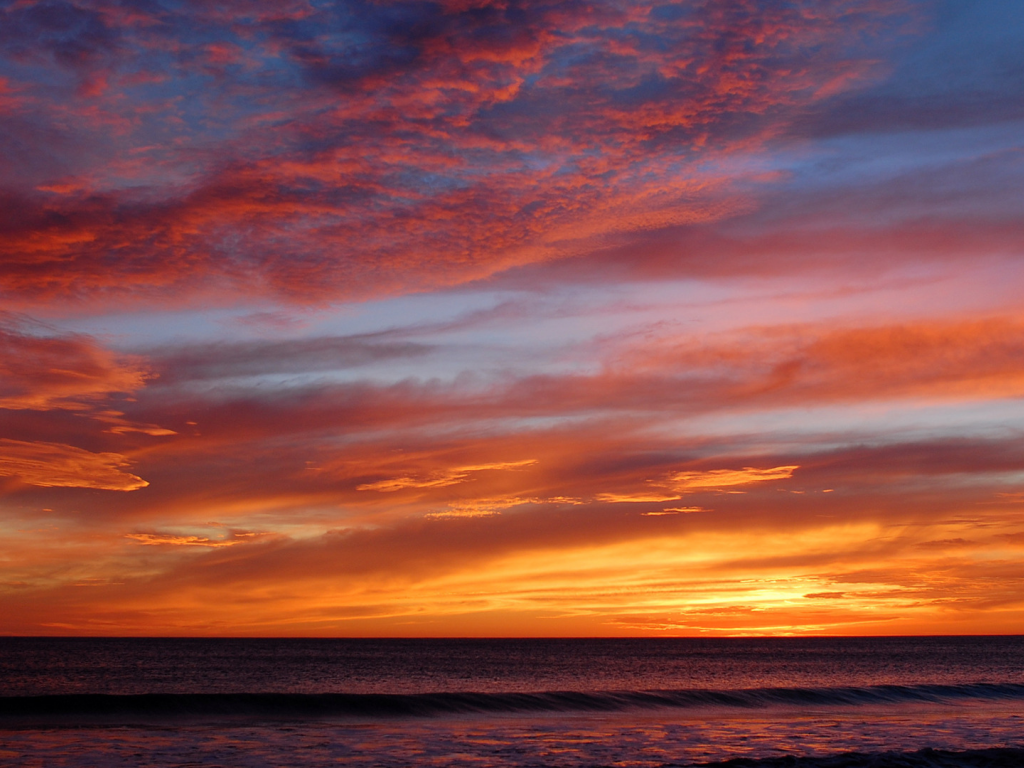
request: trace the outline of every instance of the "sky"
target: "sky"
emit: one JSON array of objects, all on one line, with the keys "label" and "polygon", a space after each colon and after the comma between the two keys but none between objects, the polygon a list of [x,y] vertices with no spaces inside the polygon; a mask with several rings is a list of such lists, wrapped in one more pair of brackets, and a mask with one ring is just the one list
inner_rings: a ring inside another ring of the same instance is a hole
[{"label": "sky", "polygon": [[0,635],[218,636],[663,636],[1000,634],[1024,632],[1024,19],[1020,0],[689,0],[666,4],[597,0],[42,0],[0,0]]}]

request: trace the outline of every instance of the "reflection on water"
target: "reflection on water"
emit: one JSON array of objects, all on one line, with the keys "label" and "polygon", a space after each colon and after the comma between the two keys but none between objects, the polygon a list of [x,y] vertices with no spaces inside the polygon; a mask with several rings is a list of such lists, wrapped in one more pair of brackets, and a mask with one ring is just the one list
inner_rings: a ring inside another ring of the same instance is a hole
[{"label": "reflection on water", "polygon": [[608,715],[495,716],[436,720],[409,719],[355,725],[350,723],[272,724],[236,726],[211,724],[176,727],[89,727],[7,730],[0,737],[0,763],[28,766],[171,766],[192,765],[317,767],[343,763],[350,766],[655,766],[702,763],[739,757],[762,758],[783,755],[824,755],[845,752],[913,751],[926,748],[957,750],[1024,746],[1024,720],[1013,705],[998,707],[989,704],[950,707],[930,705],[789,712],[783,710],[742,713],[636,713]]},{"label": "reflection on water", "polygon": [[[832,755],[845,752],[911,752],[927,748],[956,750],[1014,747],[1023,750],[987,763],[913,758],[901,766],[1024,765],[1024,694],[1024,637],[1000,638],[897,638],[522,640],[344,640],[0,639],[0,748],[0,765],[66,768],[140,766],[425,766],[561,767],[686,765],[744,757],[763,761],[779,755]],[[676,691],[676,709],[636,709],[600,713],[584,704],[610,703],[609,690],[635,705],[653,689]],[[347,696],[350,719],[326,719],[310,695]],[[147,696],[147,701],[73,699],[82,694]],[[521,705],[525,698],[552,704],[547,714],[528,714]],[[470,699],[490,715],[465,715],[457,704]],[[289,694],[270,708],[260,697],[266,693]],[[935,685],[959,687],[936,696]],[[779,691],[777,687],[802,686],[803,691]]]},{"label": "reflection on water", "polygon": [[79,638],[0,638],[0,692],[7,696],[79,693],[131,694],[136,693],[336,692],[393,694],[447,691],[507,692],[711,689],[722,690],[775,687],[822,687],[935,684],[1024,683],[1024,637],[935,637],[927,638],[661,638],[626,639],[426,640]]}]

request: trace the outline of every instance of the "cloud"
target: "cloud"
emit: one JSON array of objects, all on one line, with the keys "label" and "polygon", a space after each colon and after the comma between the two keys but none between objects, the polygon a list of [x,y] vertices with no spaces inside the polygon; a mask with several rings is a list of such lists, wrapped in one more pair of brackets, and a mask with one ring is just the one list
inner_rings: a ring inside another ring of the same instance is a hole
[{"label": "cloud", "polygon": [[699,472],[679,472],[669,476],[666,483],[681,492],[696,490],[719,489],[777,480],[788,479],[799,466],[792,465],[763,469],[747,467],[740,470],[721,469]]},{"label": "cloud", "polygon": [[[590,374],[534,375],[425,380],[280,383],[259,380],[214,387],[193,387],[192,382],[209,381],[204,362],[196,374],[138,390],[135,402],[119,402],[124,423],[162,426],[179,433],[154,439],[137,431],[99,439],[82,419],[21,413],[7,422],[11,438],[76,444],[94,451],[124,453],[119,440],[129,440],[144,477],[155,485],[146,494],[151,514],[178,514],[184,508],[216,517],[219,503],[233,508],[343,508],[354,517],[436,513],[451,502],[493,495],[526,498],[572,497],[641,505],[640,513],[664,508],[664,502],[721,489],[753,492],[771,482],[730,485],[732,481],[783,480],[788,467],[799,466],[800,490],[842,489],[841,484],[915,477],[1014,471],[1020,464],[1019,450],[1011,443],[948,438],[919,442],[887,434],[852,433],[841,438],[807,437],[800,447],[764,454],[751,436],[706,435],[687,425],[712,416],[763,414],[796,405],[815,423],[814,409],[837,403],[895,402],[986,402],[1016,391],[1019,324],[1008,317],[978,321],[927,322],[838,329],[812,324],[757,327],[705,337],[679,336],[672,325],[627,348],[614,336],[593,349],[610,361]],[[306,365],[304,353],[296,353],[296,370]],[[672,422],[675,438],[658,436]],[[204,346],[197,360],[216,359]],[[715,506],[704,499],[692,499],[692,505]]]},{"label": "cloud", "polygon": [[1016,362],[1024,351],[1020,320],[1012,315],[983,318],[925,320],[848,328],[820,325],[756,327],[704,338],[699,344],[686,337],[677,342],[665,338],[629,348],[610,371],[609,379],[631,377],[645,384],[633,389],[664,403],[664,396],[652,394],[659,389],[658,378],[668,387],[670,381],[693,380],[687,398],[708,407],[763,407],[793,403],[824,403],[916,398],[960,400],[1012,397],[1024,391],[1024,379]]},{"label": "cloud", "polygon": [[1010,2],[991,2],[981,8],[950,4],[928,21],[932,29],[913,55],[898,59],[884,82],[869,88],[854,88],[831,101],[825,100],[809,108],[805,119],[794,123],[792,130],[803,136],[829,137],[854,133],[909,131],[923,131],[990,124],[1024,117],[1024,101],[1018,91],[1008,86],[1024,67],[1019,48],[1007,30],[1018,20],[1019,10]]},{"label": "cloud", "polygon": [[116,453],[94,453],[65,444],[40,442],[27,442],[2,438],[0,442],[0,475],[15,478],[26,484],[45,487],[89,488],[122,491],[131,491],[146,487],[149,483],[134,475],[121,470],[130,464],[125,457]]},{"label": "cloud", "polygon": [[[764,146],[821,94],[851,87],[905,25],[904,3],[862,0],[774,5],[738,1],[699,3],[679,18],[642,5],[597,2],[446,5],[352,3],[322,6],[254,4],[249,10],[227,15],[214,8],[138,7],[116,14],[66,3],[26,3],[10,10],[3,54],[14,63],[10,86],[33,97],[11,104],[11,156],[41,158],[0,181],[3,282],[7,296],[38,303],[60,296],[174,301],[200,287],[307,302],[376,296],[464,283],[515,266],[593,250],[602,238],[717,219],[751,205],[734,183],[745,175],[730,160]],[[854,39],[867,48],[856,55],[843,44]]]},{"label": "cloud", "polygon": [[142,387],[149,376],[149,372],[138,358],[120,355],[105,349],[89,336],[74,334],[57,334],[26,318],[0,312],[0,408],[43,410],[58,408],[73,410],[86,410],[93,403],[115,393],[134,391]]},{"label": "cloud", "polygon": [[583,503],[578,499],[559,497],[542,498],[536,497],[487,497],[483,498],[462,499],[454,502],[449,502],[446,509],[442,511],[427,513],[423,518],[431,519],[489,517],[502,514],[504,510],[530,505],[545,505],[549,504],[558,505],[578,505]]},{"label": "cloud", "polygon": [[391,341],[372,337],[320,337],[270,341],[222,342],[146,350],[146,356],[159,378],[159,383],[165,386],[180,382],[200,382],[221,379],[264,376],[276,373],[299,374],[353,369],[391,360],[421,359],[432,351],[430,345],[404,340]]},{"label": "cloud", "polygon": [[813,599],[840,599],[844,598],[846,593],[837,591],[833,591],[827,592],[810,593],[803,595],[804,598]]},{"label": "cloud", "polygon": [[20,63],[53,64],[59,68],[84,76],[110,64],[119,47],[119,30],[110,24],[105,14],[96,10],[60,0],[47,0],[47,2],[18,4],[0,12],[0,48],[8,58]]},{"label": "cloud", "polygon": [[[87,599],[53,575],[45,555],[51,533],[19,533],[5,545],[12,554],[9,580],[25,583],[3,597],[10,626],[37,621],[44,601],[47,618],[86,629],[94,619],[142,632],[293,633],[366,634],[416,633],[486,632],[485,626],[517,627],[524,633],[656,632],[659,625],[677,632],[862,631],[910,631],[948,615],[950,594],[961,600],[954,615],[995,628],[999,612],[982,606],[999,583],[1011,583],[1020,530],[1015,499],[997,497],[1024,465],[1018,440],[941,439],[858,446],[854,435],[836,450],[835,439],[777,448],[769,456],[742,454],[748,436],[713,442],[586,423],[493,433],[484,440],[478,431],[415,434],[405,429],[346,445],[271,434],[261,438],[221,435],[209,446],[188,434],[170,438],[139,456],[151,485],[145,499],[119,494],[114,505],[79,495],[74,506],[89,528],[63,533],[66,548],[81,538],[82,555],[69,579],[95,578],[126,585],[91,588]],[[681,507],[651,501],[566,503],[567,490],[593,498],[680,475],[682,465],[694,504]],[[409,471],[380,474],[428,480],[440,470],[467,472],[464,482],[395,495],[354,490],[367,467],[401,468]],[[277,534],[256,540],[206,531],[212,518],[236,531],[254,523]],[[130,577],[120,540],[153,554],[145,572]],[[776,486],[797,465],[800,489],[836,488],[827,495],[777,493]],[[197,611],[195,597],[215,589],[221,597],[217,611]],[[802,597],[843,591],[843,601]],[[321,472],[302,468],[312,453]],[[534,464],[503,457],[536,456]],[[715,514],[687,514],[710,505]],[[251,540],[246,548],[221,543]],[[34,594],[34,604],[13,594]],[[426,611],[434,625],[418,623]]]},{"label": "cloud", "polygon": [[[1016,362],[1022,352],[1020,322],[1011,316],[973,320],[932,320],[847,328],[810,324],[755,327],[701,337],[649,334],[642,344],[610,339],[603,350],[608,363],[593,373],[525,374],[497,381],[464,379],[449,382],[408,378],[395,383],[356,382],[273,385],[218,390],[210,399],[174,389],[140,393],[139,402],[121,404],[132,423],[168,425],[180,431],[185,421],[196,421],[207,440],[254,440],[284,434],[313,434],[344,426],[348,435],[391,429],[410,430],[441,424],[468,425],[497,420],[511,425],[518,420],[539,417],[565,421],[582,415],[611,420],[628,417],[638,428],[644,419],[690,418],[711,413],[748,412],[791,406],[824,406],[837,403],[905,401],[962,402],[1014,396],[1024,391],[1024,379]],[[394,488],[453,484],[474,463],[468,455],[458,462],[410,470],[363,467],[378,474],[360,485],[397,483]],[[264,370],[247,362],[236,368],[226,361],[221,373]],[[202,363],[197,363],[196,382],[214,374]],[[171,372],[168,383],[188,384],[187,365],[176,383]]]},{"label": "cloud", "polygon": [[391,492],[412,488],[416,489],[444,487],[461,483],[467,479],[470,474],[483,471],[515,469],[532,465],[537,461],[533,459],[516,461],[464,466],[440,471],[432,476],[424,478],[402,477],[378,481],[357,486],[357,491],[368,491]]},{"label": "cloud", "polygon": [[704,512],[709,510],[699,506],[688,506],[684,507],[673,507],[665,508],[659,511],[649,511],[642,513],[645,516],[661,516],[683,514],[689,514],[699,512]]},{"label": "cloud", "polygon": [[[97,576],[88,596],[68,588],[18,587],[7,599],[13,623],[28,625],[39,616],[39,598],[45,594],[50,619],[82,628],[109,620],[150,633],[197,631],[251,635],[274,628],[279,632],[373,636],[374,630],[405,635],[449,633],[453,626],[475,627],[475,634],[507,633],[510,625],[525,635],[622,631],[734,634],[907,631],[911,627],[1002,626],[1018,617],[1022,600],[1012,587],[1021,578],[1019,562],[998,554],[1005,544],[990,540],[971,552],[922,549],[916,543],[965,531],[968,526],[944,516],[960,503],[929,507],[935,517],[909,537],[904,529],[889,529],[861,511],[841,521],[793,522],[776,509],[767,517],[764,500],[727,497],[748,507],[757,524],[738,525],[734,516],[712,526],[711,516],[654,517],[637,526],[637,516],[604,514],[595,508],[563,512],[544,506],[507,515],[407,521],[374,529],[336,532],[303,540],[276,540],[247,547],[210,547],[168,544],[166,556],[182,555],[158,575],[135,579],[114,588]],[[207,593],[213,583],[223,598],[207,609],[194,595]]]},{"label": "cloud", "polygon": [[641,493],[624,493],[620,494],[614,493],[604,493],[596,495],[596,499],[601,502],[612,503],[642,503],[671,501],[679,498],[679,494],[671,494],[667,495],[663,493],[639,492]]},{"label": "cloud", "polygon": [[433,478],[419,479],[408,477],[393,478],[357,486],[357,490],[366,491],[393,492],[409,488],[421,488],[444,487],[462,482],[466,477],[465,473],[443,474],[442,476]]},{"label": "cloud", "polygon": [[168,546],[207,547],[214,548],[232,546],[238,544],[242,540],[211,540],[210,538],[191,535],[184,535],[149,533],[132,533],[125,534],[125,538],[132,539],[148,546]]},{"label": "cloud", "polygon": [[145,546],[189,547],[216,548],[228,547],[243,543],[251,543],[267,536],[266,532],[256,532],[231,529],[226,535],[216,539],[201,535],[163,532],[141,532],[124,534],[124,538],[134,540]]},{"label": "cloud", "polygon": [[[653,503],[677,500],[684,495],[695,492],[712,491],[770,481],[788,479],[799,466],[791,465],[764,469],[746,467],[740,470],[723,469],[703,471],[689,471],[673,473],[663,480],[646,480],[648,486],[653,486],[652,490],[629,493],[601,493],[595,497],[597,501],[608,503]],[[683,512],[703,511],[699,506],[667,508],[661,511],[649,511],[642,513],[646,516],[658,516]],[[668,492],[656,490],[660,488],[667,488]]]}]

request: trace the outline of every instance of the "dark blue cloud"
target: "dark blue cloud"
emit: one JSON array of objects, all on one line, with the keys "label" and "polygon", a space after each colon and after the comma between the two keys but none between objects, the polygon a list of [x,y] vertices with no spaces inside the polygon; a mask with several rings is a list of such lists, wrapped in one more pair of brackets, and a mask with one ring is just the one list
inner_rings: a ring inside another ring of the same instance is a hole
[{"label": "dark blue cloud", "polygon": [[981,125],[1024,118],[1024,5],[1014,0],[997,0],[981,3],[962,0],[948,0],[926,6],[935,11],[928,22],[932,27],[927,34],[908,37],[898,54],[891,59],[889,74],[877,85],[820,103],[792,128],[800,136],[821,137],[858,133],[930,130]]},{"label": "dark blue cloud", "polygon": [[26,6],[7,3],[0,11],[0,48],[6,56],[18,61],[33,62],[41,59],[50,59],[62,68],[74,71],[96,67],[118,50],[121,36],[119,30],[108,23],[102,13],[61,0],[50,1]]}]

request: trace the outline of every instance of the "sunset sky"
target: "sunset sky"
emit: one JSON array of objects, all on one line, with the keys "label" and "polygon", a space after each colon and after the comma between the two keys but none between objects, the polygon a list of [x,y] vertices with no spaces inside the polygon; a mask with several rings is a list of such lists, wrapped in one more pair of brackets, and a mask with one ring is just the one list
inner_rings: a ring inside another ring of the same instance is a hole
[{"label": "sunset sky", "polygon": [[1024,633],[1024,4],[1017,0],[693,0],[660,5],[612,1],[2,0],[0,25],[0,635],[518,636]]}]

